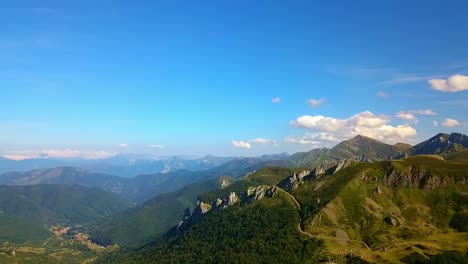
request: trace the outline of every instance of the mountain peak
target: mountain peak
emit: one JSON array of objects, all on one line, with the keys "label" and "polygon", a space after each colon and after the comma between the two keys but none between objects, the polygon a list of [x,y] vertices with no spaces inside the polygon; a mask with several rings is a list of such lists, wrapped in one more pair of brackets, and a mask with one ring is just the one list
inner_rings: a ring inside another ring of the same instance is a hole
[{"label": "mountain peak", "polygon": [[468,148],[468,138],[466,135],[459,133],[453,133],[449,134],[443,133],[439,133],[425,141],[420,143],[413,147],[412,155],[427,154],[443,154],[456,152],[462,149]]},{"label": "mountain peak", "polygon": [[330,150],[333,155],[337,158],[342,159],[352,159],[362,161],[372,161],[388,159],[393,159],[401,156],[401,146],[394,146],[384,143],[372,138],[362,135],[358,135],[353,138],[342,142],[337,145]]},{"label": "mountain peak", "polygon": [[354,141],[359,140],[363,141],[361,140],[368,141],[379,141],[375,139],[370,137],[358,134],[358,135],[350,139],[349,141]]}]

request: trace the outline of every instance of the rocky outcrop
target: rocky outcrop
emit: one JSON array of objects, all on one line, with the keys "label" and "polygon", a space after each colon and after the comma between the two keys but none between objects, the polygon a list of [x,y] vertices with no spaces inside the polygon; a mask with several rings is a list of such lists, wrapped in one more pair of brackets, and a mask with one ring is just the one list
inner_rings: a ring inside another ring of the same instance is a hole
[{"label": "rocky outcrop", "polygon": [[313,171],[306,170],[292,173],[292,174],[278,184],[278,186],[286,190],[293,190],[298,188],[302,184],[306,181],[314,179],[319,177],[323,175],[332,175],[345,168],[352,164],[352,160],[339,160],[337,161],[328,162],[315,168]]},{"label": "rocky outcrop", "polygon": [[210,204],[202,202],[203,201],[197,201],[197,205],[192,214],[191,219],[192,222],[198,222],[203,216],[206,213],[212,209],[212,207]]},{"label": "rocky outcrop", "polygon": [[188,207],[187,207],[184,212],[184,214],[181,221],[178,223],[177,228],[178,229],[182,228],[185,225],[187,225],[191,218],[190,208]]},{"label": "rocky outcrop", "polygon": [[311,176],[315,178],[320,176],[323,175],[332,175],[345,168],[351,165],[352,161],[347,159],[345,160],[340,160],[327,163],[324,164],[314,169]]},{"label": "rocky outcrop", "polygon": [[179,223],[175,229],[178,231],[184,230],[192,224],[199,222],[203,218],[205,214],[211,211],[216,211],[225,209],[238,203],[245,205],[262,199],[266,197],[270,198],[275,196],[278,190],[278,187],[269,185],[263,185],[255,187],[249,187],[248,189],[241,197],[237,196],[235,192],[231,192],[228,196],[222,199],[218,198],[215,202],[211,204],[200,201],[197,201],[197,205],[192,214],[190,215],[189,209],[187,208],[182,219]]},{"label": "rocky outcrop", "polygon": [[239,197],[237,197],[235,192],[231,192],[227,199],[227,206],[231,206],[235,204],[236,202],[237,204],[238,198]]},{"label": "rocky outcrop", "polygon": [[297,188],[304,182],[304,178],[310,175],[311,171],[307,170],[303,170],[305,171],[295,172],[290,175],[285,179],[278,184],[281,188],[291,190],[293,190]]},{"label": "rocky outcrop", "polygon": [[197,205],[191,215],[189,208],[186,209],[182,219],[179,223],[176,229],[180,230],[184,229],[192,224],[200,221],[204,216],[208,212],[212,210],[214,211],[224,209],[229,206],[231,206],[239,202],[239,198],[235,192],[231,192],[227,198],[221,199],[218,198],[215,202],[211,204],[200,201],[197,201]]},{"label": "rocky outcrop", "polygon": [[450,184],[465,184],[467,180],[465,178],[456,180],[452,178],[445,176],[440,176],[431,174],[431,172],[426,170],[422,170],[414,167],[410,167],[409,169],[403,170],[394,169],[384,177],[383,183],[389,186],[393,187],[397,187],[418,188],[425,190],[432,190],[436,188],[446,186]]},{"label": "rocky outcrop", "polygon": [[268,185],[260,185],[262,186],[253,187],[249,187],[244,198],[242,199],[242,203],[245,204],[252,203],[252,202],[260,200],[266,197],[270,198],[276,195],[278,188],[279,187]]}]

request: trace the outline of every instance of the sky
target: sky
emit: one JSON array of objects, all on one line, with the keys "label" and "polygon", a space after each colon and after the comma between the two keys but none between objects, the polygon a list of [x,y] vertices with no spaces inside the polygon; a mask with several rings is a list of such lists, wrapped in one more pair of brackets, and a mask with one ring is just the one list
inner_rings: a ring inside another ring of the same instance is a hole
[{"label": "sky", "polygon": [[154,155],[191,155],[252,156],[271,153],[306,151],[318,147],[329,147],[358,134],[369,136],[390,144],[398,142],[418,143],[440,132],[458,132],[468,134],[468,1],[247,1],[175,1],[57,1],[9,1],[0,7],[0,156],[18,159],[41,156],[60,157],[104,158],[119,153],[142,153]]}]

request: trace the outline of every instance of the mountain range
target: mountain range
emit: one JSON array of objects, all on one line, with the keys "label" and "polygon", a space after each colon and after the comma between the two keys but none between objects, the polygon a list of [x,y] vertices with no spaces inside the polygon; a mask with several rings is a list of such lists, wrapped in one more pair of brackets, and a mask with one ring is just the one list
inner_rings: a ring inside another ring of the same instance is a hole
[{"label": "mountain range", "polygon": [[173,172],[182,169],[196,171],[209,169],[220,165],[233,159],[233,157],[218,157],[209,155],[199,158],[174,156],[172,157],[156,157],[144,155],[126,154],[120,154],[113,157],[95,160],[75,158],[36,158],[20,160],[12,160],[4,158],[0,158],[0,173],[16,171],[22,172],[39,169],[58,167],[79,167],[91,171],[99,173],[114,175],[127,178],[133,177],[140,174],[163,173]]},{"label": "mountain range", "polygon": [[[242,263],[259,262],[315,263],[320,262],[351,263],[440,263],[444,261],[460,262],[468,259],[465,255],[468,248],[468,208],[466,184],[468,180],[468,136],[461,134],[439,134],[414,146],[402,143],[391,145],[361,135],[342,142],[331,148],[322,148],[290,155],[284,153],[250,158],[214,158],[213,167],[202,170],[180,170],[137,175],[130,178],[115,176],[82,168],[67,166],[23,172],[10,172],[0,175],[0,241],[24,245],[21,258],[44,258],[44,263],[58,261],[53,254],[39,254],[51,246],[33,253],[26,247],[37,247],[41,241],[62,241],[54,247],[67,251],[81,261],[98,258],[96,263],[215,263],[232,260]],[[13,261],[11,246],[3,246],[0,250],[0,260]],[[73,236],[53,235],[54,228],[70,227]]]},{"label": "mountain range", "polygon": [[468,248],[467,231],[468,224],[467,203],[468,160],[464,153],[444,160],[437,156],[426,155],[391,161],[365,162],[348,161],[344,163],[323,166],[314,170],[290,172],[288,177],[307,179],[292,189],[284,189],[274,183],[284,176],[283,169],[270,169],[260,177],[248,176],[244,179],[251,182],[255,177],[257,182],[242,190],[233,184],[207,196],[199,198],[197,207],[191,212],[186,210],[179,224],[161,238],[156,238],[135,250],[114,252],[100,258],[98,263],[151,263],[192,262],[215,263],[220,261],[246,263],[264,262],[287,263],[464,263],[468,260],[465,254]]}]

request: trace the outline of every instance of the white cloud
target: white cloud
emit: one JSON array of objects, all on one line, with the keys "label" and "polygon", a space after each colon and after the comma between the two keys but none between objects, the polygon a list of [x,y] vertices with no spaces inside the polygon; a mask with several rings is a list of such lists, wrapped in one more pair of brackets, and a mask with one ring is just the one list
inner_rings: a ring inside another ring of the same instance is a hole
[{"label": "white cloud", "polygon": [[263,138],[257,138],[255,139],[249,140],[248,143],[262,144],[266,144],[270,145],[272,144],[276,144],[276,141],[271,139]]},{"label": "white cloud", "polygon": [[443,126],[448,127],[452,127],[459,126],[460,124],[460,122],[454,119],[447,118],[447,120],[446,118],[442,124]]},{"label": "white cloud", "polygon": [[401,119],[406,120],[413,121],[417,120],[414,114],[407,112],[398,112],[396,116]]},{"label": "white cloud", "polygon": [[305,133],[304,135],[300,136],[289,136],[285,138],[285,142],[290,143],[294,143],[306,145],[311,145],[314,147],[320,147],[320,145],[324,142],[336,142],[340,140],[333,135],[329,133],[324,132],[321,132],[317,133]]},{"label": "white cloud", "polygon": [[30,150],[12,151],[2,156],[9,159],[18,160],[40,158],[72,158],[95,159],[102,159],[111,157],[117,155],[114,153],[103,151],[86,151],[70,149],[49,149],[45,150]]},{"label": "white cloud", "polygon": [[423,110],[417,110],[409,111],[415,114],[424,115],[437,115],[437,113],[430,109],[427,109]]},{"label": "white cloud", "polygon": [[262,138],[255,138],[257,139],[253,139],[245,141],[232,141],[233,146],[240,148],[251,149],[254,144],[273,145],[277,144],[276,143],[276,141],[272,139]]},{"label": "white cloud", "polygon": [[432,79],[428,81],[428,82],[434,91],[435,90],[443,92],[459,92],[461,91],[468,90],[468,76],[460,75],[454,75],[452,76],[451,76],[447,79]]},{"label": "white cloud", "polygon": [[251,144],[247,142],[243,141],[232,141],[232,144],[234,147],[247,149],[251,149]]},{"label": "white cloud", "polygon": [[281,98],[280,97],[276,97],[272,99],[272,103],[277,104],[279,104],[281,102]]},{"label": "white cloud", "polygon": [[440,124],[436,121],[433,121],[433,125],[434,127],[438,127],[439,125]]},{"label": "white cloud", "polygon": [[127,148],[128,146],[129,145],[125,143],[121,143],[120,145],[119,143],[119,147],[123,148]]},{"label": "white cloud", "polygon": [[156,144],[151,144],[153,145],[148,145],[149,148],[156,149],[162,149],[166,147],[164,145]]},{"label": "white cloud", "polygon": [[305,135],[298,137],[291,136],[286,138],[286,142],[292,142],[304,144],[311,143],[309,144],[321,143],[315,145],[327,145],[327,142],[336,142],[348,139],[358,135],[368,136],[385,142],[394,143],[403,141],[417,134],[415,129],[407,125],[399,125],[395,126],[389,125],[391,117],[383,115],[376,115],[368,111],[366,111],[344,119],[340,119],[322,116],[303,116],[299,117],[295,120],[290,122],[290,126],[314,131],[314,133],[306,133]]},{"label": "white cloud", "polygon": [[319,106],[325,102],[325,99],[324,98],[318,99],[314,99],[312,98],[307,101],[310,106],[310,107],[315,108],[319,107]]},{"label": "white cloud", "polygon": [[418,118],[417,120],[416,115],[438,115],[433,110],[429,109],[423,109],[425,110],[420,110],[402,111],[399,112],[395,115],[400,119],[410,121],[417,123],[418,122]]},{"label": "white cloud", "polygon": [[384,98],[388,97],[388,95],[383,91],[379,91],[377,94],[377,96]]}]

